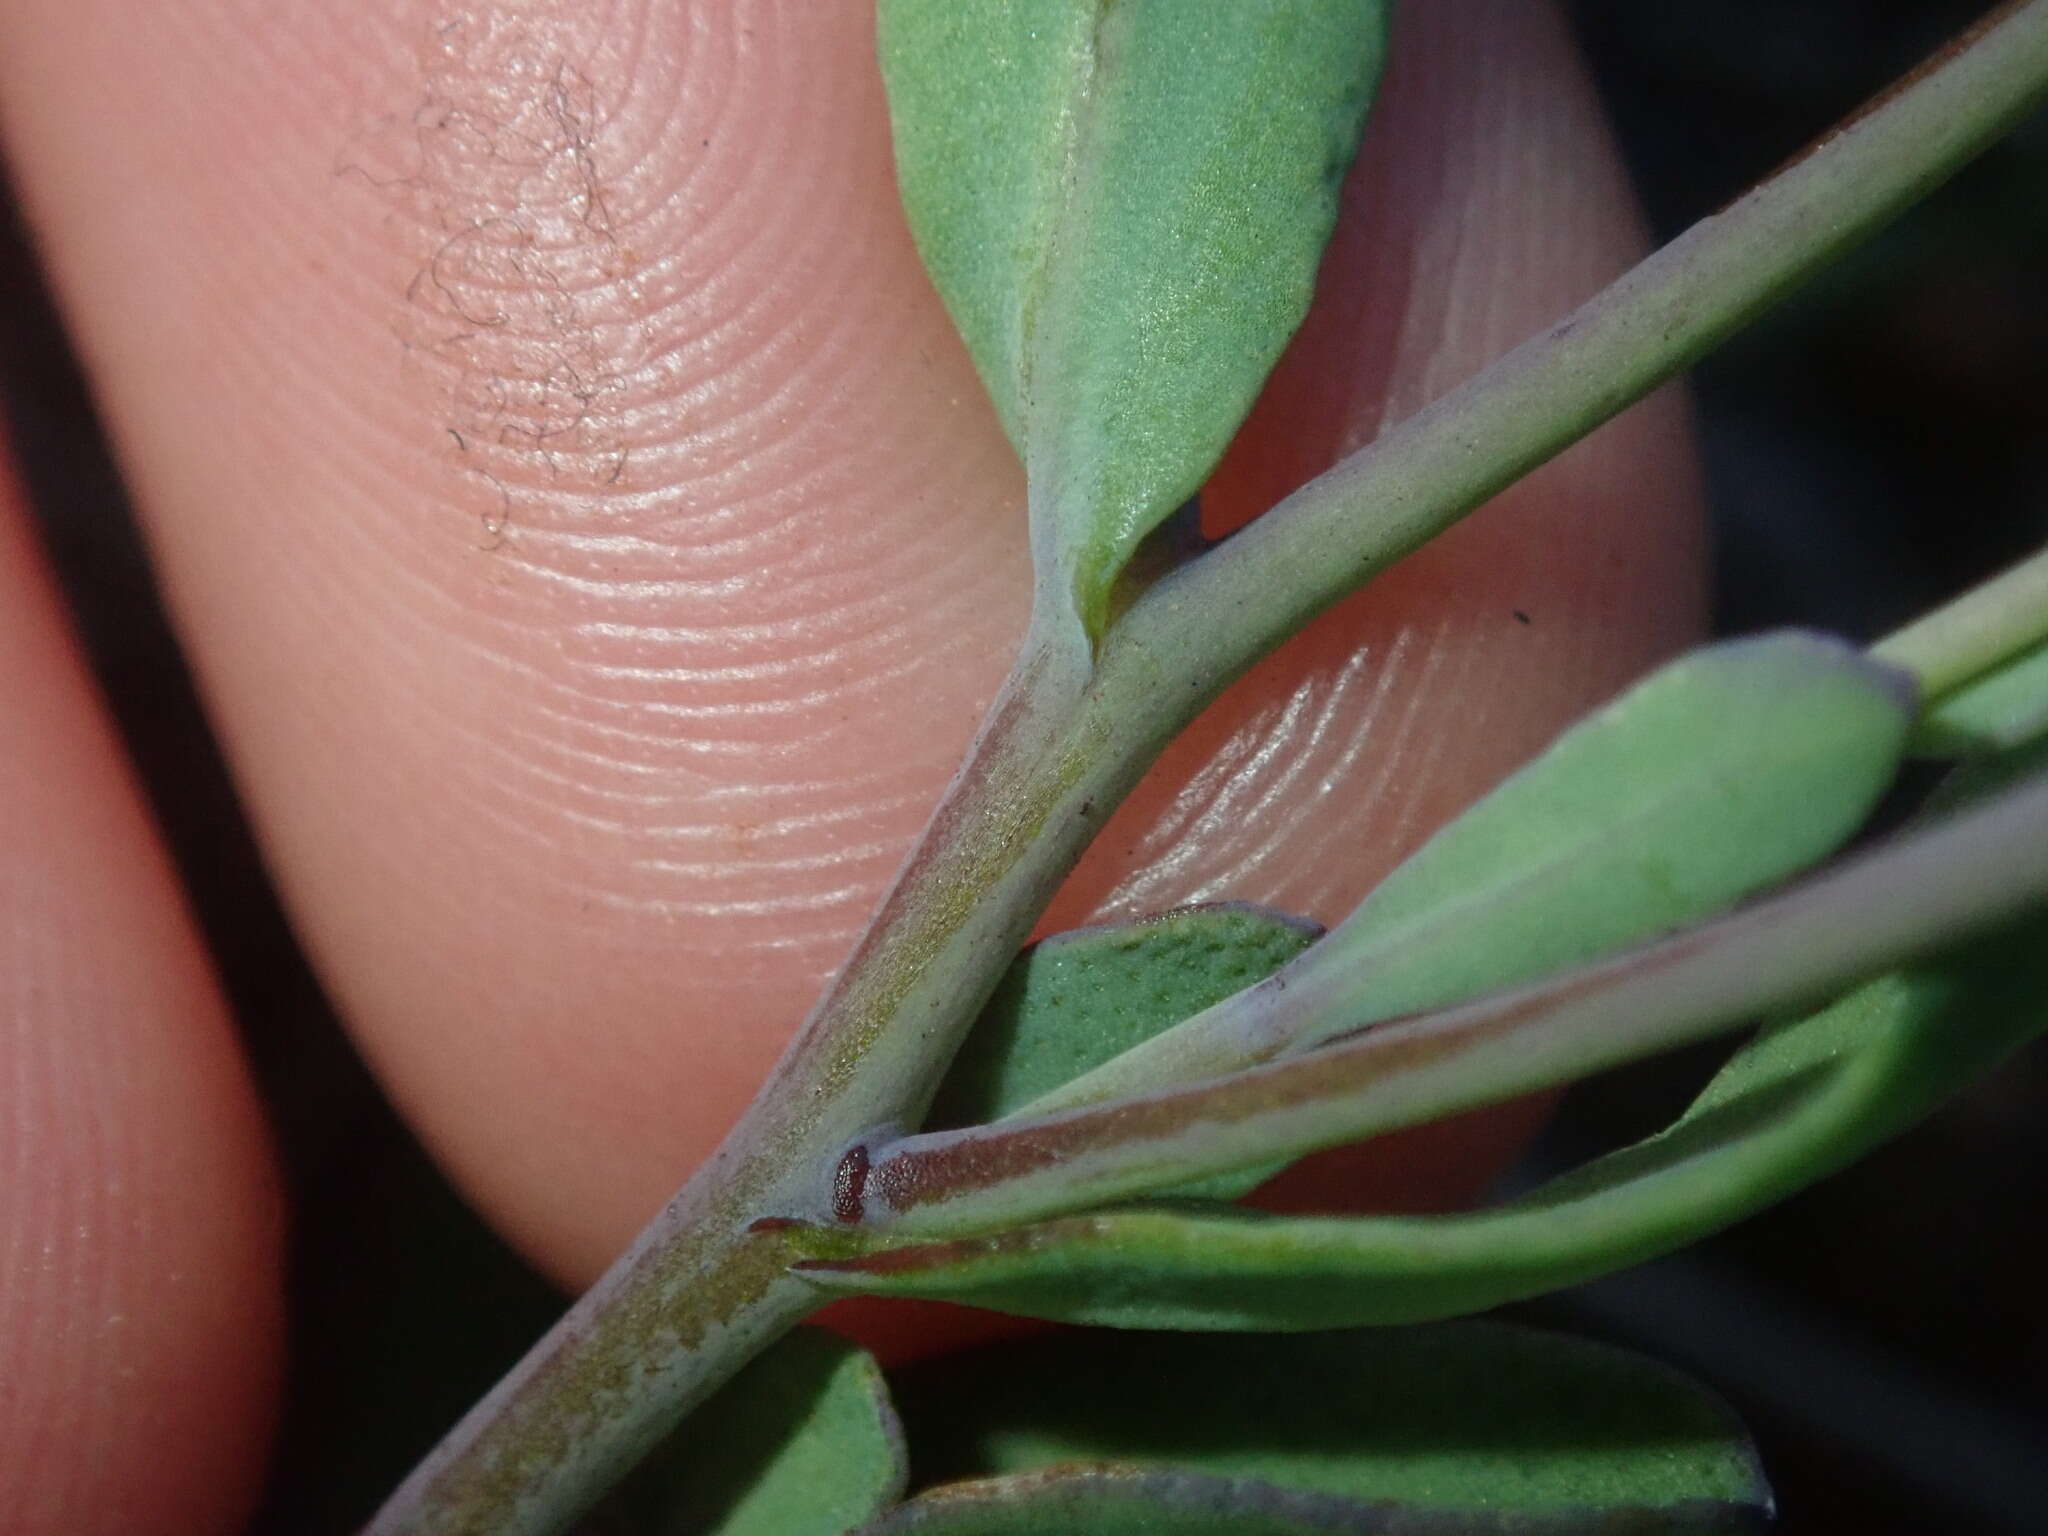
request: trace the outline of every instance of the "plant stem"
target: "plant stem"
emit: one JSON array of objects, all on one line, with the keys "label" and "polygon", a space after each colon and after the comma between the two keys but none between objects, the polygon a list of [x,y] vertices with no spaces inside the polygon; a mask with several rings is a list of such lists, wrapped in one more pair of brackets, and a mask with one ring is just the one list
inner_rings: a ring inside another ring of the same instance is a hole
[{"label": "plant stem", "polygon": [[1091,673],[1078,629],[1036,626],[970,754],[865,938],[727,1141],[626,1254],[407,1480],[368,1529],[383,1536],[536,1536],[565,1529],[722,1380],[819,1303],[818,1293],[786,1273],[790,1256],[776,1232],[755,1226],[764,1215],[828,1219],[835,1211],[831,1174],[849,1147],[883,1127],[914,1123],[962,1033],[1075,858],[1138,770],[1112,754],[1081,708]]},{"label": "plant stem", "polygon": [[2048,94],[2048,0],[2008,7],[1760,186],[1679,236],[1576,311],[1287,498],[1215,550],[1155,585],[1123,617],[1126,642],[1176,656],[1183,676],[1228,679],[1385,566],[1654,389],[1924,195],[2020,120]]},{"label": "plant stem", "polygon": [[[915,1136],[876,1150],[867,1183],[869,1224],[893,1236],[962,1236],[992,1230],[1343,1143],[1569,1081],[1734,1027],[1773,1010],[1808,1002],[2048,900],[2048,777],[2028,784],[1745,911],[1548,982],[1372,1028],[1301,1056],[1205,1083],[1046,1116]],[[1253,1006],[1286,1010],[1287,994],[1267,992]]]},{"label": "plant stem", "polygon": [[1872,655],[1916,673],[1925,700],[1933,701],[2005,661],[2011,660],[2048,636],[2048,549],[2043,550],[1869,647]]}]

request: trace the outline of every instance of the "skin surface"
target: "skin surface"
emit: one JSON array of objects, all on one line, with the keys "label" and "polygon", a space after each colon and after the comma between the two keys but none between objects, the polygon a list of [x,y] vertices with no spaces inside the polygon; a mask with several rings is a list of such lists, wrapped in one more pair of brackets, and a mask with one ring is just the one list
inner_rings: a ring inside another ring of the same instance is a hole
[{"label": "skin surface", "polygon": [[65,632],[0,446],[0,738],[0,1167],[0,1530],[12,1536],[133,1536],[231,1529],[252,1500],[275,1382],[281,1319],[277,1266],[280,1220],[257,1104],[210,973],[107,723]]},{"label": "skin surface", "polygon": [[[868,8],[797,0],[539,0],[491,5],[295,0],[0,0],[0,122],[11,164],[142,510],[173,611],[300,934],[383,1082],[460,1186],[515,1243],[567,1286],[587,1283],[717,1141],[853,939],[962,749],[1022,627],[1027,582],[1020,474],[913,252],[895,202]],[[1313,627],[1211,710],[1111,824],[1045,926],[1229,895],[1336,919],[1399,857],[1578,714],[1702,627],[1697,497],[1680,404],[1666,396],[1637,409]],[[1556,17],[1517,0],[1410,6],[1313,317],[1206,497],[1214,528],[1239,521],[1591,293],[1641,249],[1620,177]],[[1341,1162],[1342,1199],[1414,1208],[1469,1194],[1531,1111],[1391,1139]],[[113,1196],[248,1285],[271,1250],[206,1231],[207,1214],[138,1182]],[[141,912],[176,910],[153,855],[94,861]],[[222,1372],[256,1382],[267,1368],[248,1332],[219,1320],[202,1337]],[[258,1144],[243,1135],[204,1176],[223,1190],[261,1187]],[[226,1410],[188,1425],[216,1453],[261,1454],[248,1423]],[[1332,1199],[1329,1163],[1283,1192],[1294,1206]],[[87,794],[76,775],[41,785],[60,801]]]}]

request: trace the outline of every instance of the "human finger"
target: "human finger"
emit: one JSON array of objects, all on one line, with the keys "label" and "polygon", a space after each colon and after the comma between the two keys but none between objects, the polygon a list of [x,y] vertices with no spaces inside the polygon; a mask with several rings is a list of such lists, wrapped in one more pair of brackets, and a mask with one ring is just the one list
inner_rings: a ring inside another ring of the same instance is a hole
[{"label": "human finger", "polygon": [[113,735],[71,646],[0,444],[0,796],[0,1528],[14,1536],[179,1536],[238,1528],[262,1476],[279,1362],[281,1277],[277,1189],[254,1095],[206,962]]},{"label": "human finger", "polygon": [[[901,226],[865,8],[626,1],[438,11],[401,0],[352,7],[200,0],[177,9],[19,0],[0,15],[0,73],[31,208],[144,509],[176,614],[301,932],[381,1077],[473,1198],[558,1277],[587,1280],[716,1142],[852,940],[959,754],[1021,628],[1027,580],[1018,471]],[[1429,826],[1698,622],[1691,488],[1672,410],[1660,406],[1606,433],[1300,640],[1202,721],[1083,866],[1055,922],[1224,893],[1333,917]],[[1502,0],[1413,8],[1325,293],[1319,341],[1304,341],[1210,499],[1239,513],[1586,294],[1635,248],[1625,196],[1554,15]]]}]

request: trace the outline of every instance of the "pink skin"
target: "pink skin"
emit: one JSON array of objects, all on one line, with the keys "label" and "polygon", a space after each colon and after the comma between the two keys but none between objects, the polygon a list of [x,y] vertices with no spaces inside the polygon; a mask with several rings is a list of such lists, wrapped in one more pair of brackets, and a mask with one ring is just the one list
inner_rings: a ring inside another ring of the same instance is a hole
[{"label": "pink skin", "polygon": [[107,723],[67,638],[0,448],[0,740],[0,1162],[0,1530],[11,1536],[169,1536],[232,1528],[251,1502],[275,1384],[281,1316],[277,1266],[280,1217],[258,1107],[210,973]]},{"label": "pink skin", "polygon": [[[0,119],[28,206],[140,501],[172,605],[300,932],[380,1077],[456,1180],[502,1230],[565,1285],[587,1282],[720,1137],[850,942],[962,748],[1023,623],[1026,564],[1018,470],[918,264],[896,207],[866,8],[798,0],[549,0],[499,7],[303,0],[0,0]],[[1698,507],[1681,406],[1667,397],[1638,409],[1317,626],[1211,710],[1120,815],[1057,904],[1050,926],[1225,894],[1335,918],[1436,822],[1503,775],[1565,721],[1700,629]],[[1622,184],[1556,18],[1517,0],[1412,6],[1314,319],[1210,491],[1211,520],[1236,521],[1593,291],[1641,248]],[[1344,1199],[1414,1204],[1457,1197],[1496,1162],[1527,1111],[1349,1158]]]}]

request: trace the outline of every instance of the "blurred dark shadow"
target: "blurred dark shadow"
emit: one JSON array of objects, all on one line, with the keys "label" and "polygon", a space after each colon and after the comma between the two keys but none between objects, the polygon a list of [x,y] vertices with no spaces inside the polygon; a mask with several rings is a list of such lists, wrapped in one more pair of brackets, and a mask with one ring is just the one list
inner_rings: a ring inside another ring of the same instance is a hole
[{"label": "blurred dark shadow", "polygon": [[[256,1059],[287,1159],[294,1209],[294,1381],[262,1533],[345,1532],[550,1318],[560,1302],[464,1210],[399,1125],[340,1035],[280,912],[156,600],[121,486],[17,224],[0,229],[0,400],[93,661],[166,830]],[[1917,1132],[1818,1189],[1696,1251],[1528,1309],[1546,1320],[1640,1345],[1716,1383],[1758,1429],[1792,1536],[2007,1536],[2048,1530],[2048,1344],[2032,1242],[2048,1189],[2048,1051],[2037,1048]],[[1730,631],[1798,621],[1871,637],[2048,537],[2048,124],[2040,117],[1891,233],[1700,370],[1695,388],[1719,524],[1719,612]],[[1946,0],[1575,1],[1570,6],[1661,238],[1721,204],[1983,9]],[[1711,1060],[1699,1052],[1604,1078],[1573,1095],[1531,1172],[1650,1131],[1674,1114]]]}]

